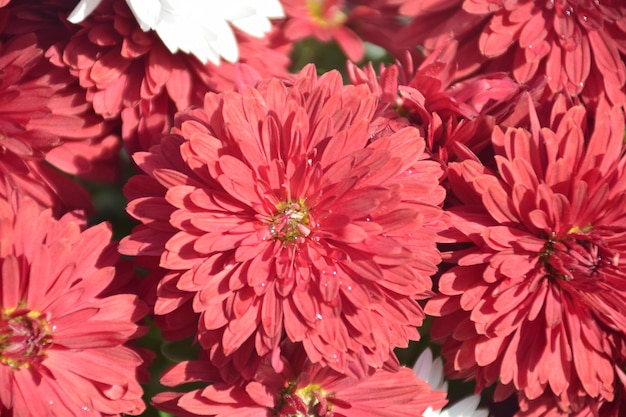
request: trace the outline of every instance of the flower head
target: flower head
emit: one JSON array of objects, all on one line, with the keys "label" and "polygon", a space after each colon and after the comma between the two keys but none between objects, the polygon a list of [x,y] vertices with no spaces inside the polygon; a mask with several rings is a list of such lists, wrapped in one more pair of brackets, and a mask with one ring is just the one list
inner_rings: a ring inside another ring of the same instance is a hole
[{"label": "flower head", "polygon": [[580,95],[589,102],[596,103],[599,97],[605,97],[614,104],[625,104],[626,67],[623,54],[626,49],[626,5],[621,1],[565,0],[515,1],[467,0],[445,1],[440,0],[417,6],[407,11],[416,16],[402,36],[406,46],[424,45],[428,51],[433,51],[440,42],[452,36],[462,42],[462,58],[458,76],[462,77],[474,72],[483,66],[483,71],[509,71],[518,82],[529,83],[538,78],[546,77],[551,92],[564,92],[570,95]]},{"label": "flower head", "polygon": [[272,78],[255,88],[247,87],[240,93],[207,94],[204,107],[178,114],[175,129],[148,153],[135,154],[135,163],[149,175],[133,177],[127,186],[128,212],[142,223],[119,246],[124,254],[160,257],[160,266],[178,275],[167,288],[167,306],[174,306],[172,291],[178,292],[179,306],[192,294],[194,311],[201,313],[198,338],[217,365],[232,359],[241,373],[255,368],[243,365],[275,349],[285,332],[290,341],[302,342],[312,360],[342,371],[358,372],[387,362],[391,349],[419,336],[414,326],[421,324],[423,312],[415,300],[428,297],[439,256],[435,243],[444,192],[437,182],[442,171],[436,162],[428,160],[420,133],[411,127],[370,142],[368,127],[377,99],[364,87],[344,86],[337,71],[318,78],[310,65],[291,84]]},{"label": "flower head", "polygon": [[[0,85],[0,195],[7,198],[13,188],[18,188],[21,193],[28,194],[44,207],[52,207],[58,214],[73,209],[86,209],[91,207],[90,197],[78,184],[68,179],[62,172],[93,180],[109,181],[117,177],[115,158],[120,147],[119,138],[110,134],[111,126],[93,112],[87,102],[84,91],[65,67],[57,65],[50,57],[51,42],[44,31],[27,31],[15,33],[12,24],[7,24],[0,40],[0,70],[3,74]],[[22,5],[12,3],[1,10],[4,16],[14,17],[15,9]],[[63,32],[63,28],[56,24],[56,32]]]},{"label": "flower head", "polygon": [[[153,140],[170,129],[174,113],[194,105],[200,105],[205,92],[234,88],[250,79],[254,81],[262,76],[286,74],[289,61],[287,56],[288,44],[274,37],[256,38],[235,29],[239,43],[239,64],[217,65],[211,63],[203,64],[195,57],[180,53],[173,54],[155,32],[142,30],[125,2],[121,0],[116,0],[101,4],[95,12],[75,27],[76,33],[59,48],[59,59],[80,81],[81,86],[87,89],[87,98],[91,102],[96,113],[107,119],[117,119],[121,117],[123,138],[130,153],[139,150],[146,150],[153,145]],[[188,25],[191,30],[198,26]]]},{"label": "flower head", "polygon": [[[180,363],[166,372],[161,381],[164,385],[173,386],[192,381],[213,382],[209,387],[182,394],[166,393],[157,395],[153,400],[159,407],[172,412],[187,412],[191,415],[223,417],[235,415],[266,417],[313,416],[338,417],[352,417],[373,416],[384,417],[421,415],[429,405],[440,407],[445,403],[444,394],[431,389],[429,385],[415,376],[411,370],[403,367],[394,371],[386,368],[369,371],[362,379],[355,379],[311,362],[300,348],[287,347],[278,361],[265,360],[251,380],[227,384],[219,379],[219,374],[211,363],[200,361]],[[278,370],[271,364],[278,365]]]},{"label": "flower head", "polygon": [[282,0],[286,17],[282,30],[288,39],[296,41],[311,37],[323,42],[335,41],[350,60],[356,62],[361,61],[365,55],[364,40],[381,46],[389,51],[396,51],[397,47],[392,40],[396,31],[400,29],[401,24],[397,14],[398,7],[389,0],[359,0],[355,1],[335,0]]},{"label": "flower head", "polygon": [[452,41],[440,46],[416,68],[412,56],[408,52],[393,65],[380,67],[377,73],[371,64],[362,69],[348,62],[348,72],[351,82],[356,85],[367,84],[372,92],[380,96],[374,121],[371,125],[371,134],[375,137],[389,134],[407,126],[413,126],[420,129],[425,139],[428,151],[445,166],[449,161],[467,155],[468,149],[477,154],[490,144],[490,133],[495,123],[505,123],[512,118],[521,92],[520,86],[507,76],[501,73],[479,76],[459,82],[454,82],[456,64],[457,42]]},{"label": "flower head", "polygon": [[[239,52],[233,26],[247,34],[261,38],[273,28],[269,19],[281,18],[284,16],[280,2],[276,0],[235,0],[227,3],[209,2],[202,0],[127,0],[128,5],[139,25],[143,31],[154,30],[173,55],[180,51],[196,56],[205,65],[208,61],[219,66],[221,58],[234,63],[239,59]],[[80,23],[98,7],[101,1],[82,0],[67,18],[73,23]]]},{"label": "flower head", "polygon": [[566,106],[563,99],[552,105],[551,112],[542,123],[534,112],[530,130],[522,128],[496,129],[493,135],[496,152],[497,174],[473,160],[450,164],[451,189],[462,204],[449,210],[454,229],[454,239],[469,246],[449,256],[457,265],[442,275],[439,284],[440,293],[427,303],[426,311],[441,318],[434,321],[432,337],[445,342],[442,352],[447,359],[449,375],[461,377],[476,377],[479,389],[498,381],[496,396],[501,399],[516,391],[529,402],[545,395],[550,397],[564,414],[578,412],[590,403],[613,400],[615,388],[615,362],[621,360],[616,348],[623,343],[626,305],[624,256],[626,221],[622,208],[626,198],[624,191],[625,160],[622,140],[624,121],[620,108],[604,107],[592,120],[582,106]]},{"label": "flower head", "polygon": [[0,414],[16,416],[85,416],[118,416],[124,413],[139,415],[145,408],[136,374],[143,359],[124,343],[138,335],[139,327],[134,323],[147,312],[134,295],[109,290],[114,283],[117,256],[114,245],[110,244],[111,231],[108,225],[103,224],[86,229],[71,215],[66,215],[56,222],[49,211],[43,211],[29,198],[20,199],[14,194],[12,204],[0,199],[0,343]]}]

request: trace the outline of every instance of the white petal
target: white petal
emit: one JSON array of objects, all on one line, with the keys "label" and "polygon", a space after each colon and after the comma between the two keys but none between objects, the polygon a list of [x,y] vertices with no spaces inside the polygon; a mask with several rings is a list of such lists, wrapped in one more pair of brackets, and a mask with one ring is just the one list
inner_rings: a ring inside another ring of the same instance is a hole
[{"label": "white petal", "polygon": [[156,26],[161,14],[161,4],[160,0],[126,0],[128,5],[143,31],[147,31],[156,28]]},{"label": "white petal", "polygon": [[420,378],[426,381],[428,379],[432,365],[433,358],[431,350],[427,348],[422,353],[418,358],[413,368],[415,374]]},{"label": "white petal", "polygon": [[91,14],[96,7],[100,4],[101,0],[81,0],[78,4],[73,10],[67,18],[68,21],[75,24],[82,22],[85,18]]},{"label": "white petal", "polygon": [[255,3],[258,10],[260,14],[269,18],[275,19],[284,18],[285,16],[280,0],[257,0]]},{"label": "white petal", "polygon": [[446,416],[453,417],[487,417],[489,412],[485,409],[477,409],[480,401],[480,396],[476,395],[472,395],[463,399],[451,406],[445,408],[444,412]]},{"label": "white petal", "polygon": [[[150,0],[160,2],[160,15],[158,21],[152,26],[164,43],[172,53],[180,51],[194,55],[204,63],[208,61],[219,64],[220,58],[230,62],[236,62],[240,56],[236,38],[231,24],[244,32],[257,37],[262,37],[273,28],[269,19],[283,17],[284,13],[278,0],[227,0],[220,2],[213,0]],[[151,25],[149,18],[143,18],[147,26]],[[136,4],[142,0],[131,0]]]},{"label": "white petal", "polygon": [[443,364],[441,358],[438,358],[433,361],[433,356],[431,351],[427,348],[418,358],[413,368],[414,371],[417,376],[427,382],[433,390],[437,390],[447,392],[447,383],[444,378],[443,373]]},{"label": "white petal", "polygon": [[270,21],[266,18],[262,16],[257,15],[253,15],[248,17],[234,20],[231,23],[238,28],[249,35],[254,36],[259,38],[263,37],[266,33],[271,31],[272,25]]},{"label": "white petal", "polygon": [[432,407],[429,406],[424,412],[422,415],[422,417],[440,417],[440,412],[438,411],[433,410]]}]

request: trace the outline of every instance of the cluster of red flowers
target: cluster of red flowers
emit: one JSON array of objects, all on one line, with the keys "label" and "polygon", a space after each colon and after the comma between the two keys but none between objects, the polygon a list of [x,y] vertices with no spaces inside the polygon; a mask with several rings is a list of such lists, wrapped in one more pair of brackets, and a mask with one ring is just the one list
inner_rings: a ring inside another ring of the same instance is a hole
[{"label": "cluster of red flowers", "polygon": [[[617,417],[626,414],[626,252],[626,151],[624,138],[626,94],[626,4],[619,0],[280,0],[284,14],[262,38],[228,22],[237,42],[238,62],[202,62],[197,56],[177,51],[141,23],[133,1],[104,0],[77,24],[67,21],[76,3],[64,0],[0,0],[0,417],[57,417],[141,415],[146,409],[143,387],[154,354],[131,343],[146,333],[145,315],[167,340],[196,342],[199,356],[176,364],[160,377],[167,389],[148,400],[157,408],[180,417],[392,417],[429,415],[446,404],[446,394],[401,364],[395,350],[420,339],[420,328],[430,314],[429,340],[440,345],[447,377],[474,381],[486,404],[508,400],[514,406],[501,417]],[[123,186],[128,218],[135,226],[114,242],[110,224],[91,225],[93,181]],[[290,72],[298,41],[336,42],[349,60],[345,79],[336,69],[323,73],[312,64]],[[374,44],[385,50],[391,62],[378,67],[363,61]],[[135,171],[126,181],[123,168]]]}]

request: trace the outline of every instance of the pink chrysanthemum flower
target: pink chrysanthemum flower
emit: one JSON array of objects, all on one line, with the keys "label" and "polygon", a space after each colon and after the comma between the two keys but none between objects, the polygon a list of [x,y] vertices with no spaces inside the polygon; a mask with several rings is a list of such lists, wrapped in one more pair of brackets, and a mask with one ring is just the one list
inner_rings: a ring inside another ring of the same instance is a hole
[{"label": "pink chrysanthemum flower", "polygon": [[414,126],[422,132],[429,152],[444,165],[449,161],[468,154],[468,149],[477,154],[490,143],[490,133],[496,123],[504,123],[513,117],[515,107],[521,90],[520,86],[504,74],[499,73],[476,77],[460,83],[453,83],[456,66],[456,41],[441,46],[416,67],[410,54],[406,53],[403,59],[390,66],[381,66],[377,74],[371,64],[361,69],[348,62],[348,72],[351,82],[356,85],[365,84],[374,92],[380,96],[375,119],[371,126],[371,135],[389,134],[407,126]]},{"label": "pink chrysanthemum flower", "polygon": [[281,0],[285,11],[286,19],[283,26],[284,36],[293,41],[298,41],[310,37],[315,38],[323,42],[335,41],[349,59],[355,62],[361,61],[365,55],[364,41],[368,41],[393,52],[399,52],[393,40],[396,33],[402,25],[398,15],[398,6],[391,4],[391,0],[358,0],[354,1],[338,0]]},{"label": "pink chrysanthemum flower", "polygon": [[[0,47],[0,70],[3,75],[0,81],[0,177],[0,195],[7,196],[12,188],[19,188],[22,193],[30,195],[44,207],[54,208],[57,213],[91,206],[90,197],[85,191],[57,170],[95,180],[112,180],[116,175],[116,165],[111,162],[119,150],[119,138],[107,134],[110,129],[103,120],[92,112],[77,81],[65,68],[57,66],[46,57],[48,44],[38,34],[8,35],[4,33]],[[12,6],[1,9],[6,14]]]},{"label": "pink chrysanthemum flower", "polygon": [[623,59],[626,54],[626,4],[620,0],[595,1],[591,0],[515,0],[511,1],[493,0],[437,0],[424,2],[414,1],[412,7],[405,7],[404,12],[416,16],[399,41],[406,46],[424,45],[427,51],[432,51],[443,40],[453,36],[462,43],[459,77],[474,72],[482,65],[486,65],[485,71],[503,70],[511,72],[518,82],[527,83],[538,77],[546,77],[551,91],[579,95],[595,104],[599,96],[605,96],[614,104],[625,104],[626,66]]},{"label": "pink chrysanthemum flower", "polygon": [[186,393],[161,393],[152,400],[158,407],[181,416],[202,416],[225,417],[230,416],[267,417],[314,416],[337,417],[375,417],[420,416],[429,407],[439,408],[446,404],[445,392],[435,391],[424,381],[415,376],[411,369],[402,367],[397,370],[390,368],[371,370],[361,379],[354,379],[329,368],[312,363],[300,347],[287,346],[283,350],[283,356],[276,360],[266,359],[251,380],[226,383],[220,380],[219,373],[211,363],[206,361],[184,362],[174,366],[163,375],[161,382],[168,387],[190,382],[213,382],[209,386]]},{"label": "pink chrysanthemum flower", "polygon": [[430,333],[434,340],[445,342],[442,352],[447,359],[447,370],[452,377],[476,377],[479,389],[497,382],[496,398],[502,399],[517,390],[527,403],[546,395],[565,413],[575,413],[591,403],[613,400],[615,388],[615,366],[620,357],[616,347],[623,343],[626,318],[626,258],[623,253],[626,247],[626,180],[623,138],[624,118],[619,108],[600,107],[595,118],[588,118],[583,106],[566,107],[559,99],[552,108],[549,120],[542,123],[533,114],[530,132],[522,128],[494,129],[493,140],[496,152],[497,174],[474,160],[450,164],[449,177],[452,191],[462,204],[451,208],[448,213],[454,226],[451,241],[466,242],[465,248],[451,254],[457,265],[442,275],[438,285],[440,293],[428,302],[425,312],[442,317],[435,320]]},{"label": "pink chrysanthemum flower", "polygon": [[317,79],[314,66],[307,66],[292,84],[273,79],[263,82],[258,88],[246,87],[241,93],[207,94],[203,108],[180,113],[171,134],[149,152],[135,154],[135,163],[150,176],[132,177],[126,189],[129,213],[143,223],[121,242],[120,250],[127,255],[160,256],[160,267],[179,273],[175,278],[171,273],[163,301],[169,307],[193,297],[193,309],[200,314],[198,341],[211,352],[211,360],[220,365],[232,359],[236,370],[250,374],[255,360],[276,348],[285,331],[289,340],[302,343],[312,360],[345,372],[362,373],[370,366],[379,367],[388,360],[391,350],[419,337],[416,328],[424,316],[416,300],[428,297],[439,254],[435,246],[435,234],[439,227],[444,190],[437,184],[442,170],[424,151],[424,139],[411,127],[371,142],[367,131],[378,99],[364,87],[343,86],[341,77],[335,70]]},{"label": "pink chrysanthemum flower", "polygon": [[0,415],[17,417],[34,416],[119,416],[123,413],[138,415],[143,411],[142,390],[137,380],[137,372],[143,359],[124,343],[138,334],[138,326],[134,323],[147,312],[134,295],[119,292],[115,295],[107,294],[115,276],[115,265],[118,257],[114,245],[110,244],[111,233],[109,225],[103,224],[86,229],[71,215],[66,215],[58,221],[54,220],[49,210],[43,212],[29,197],[10,204],[0,199],[0,382]]},{"label": "pink chrysanthemum flower", "polygon": [[80,23],[80,27],[63,49],[61,59],[80,80],[81,85],[87,89],[89,99],[97,113],[108,119],[115,119],[121,116],[123,137],[129,152],[149,149],[153,140],[169,130],[171,126],[173,114],[192,105],[201,105],[204,94],[208,91],[220,91],[233,88],[247,80],[246,76],[252,71],[255,79],[265,76],[281,76],[287,73],[289,44],[271,36],[262,39],[238,33],[240,62],[244,64],[245,70],[239,68],[239,64],[216,65],[212,63],[204,65],[195,57],[182,53],[173,55],[162,42],[156,32],[143,32],[124,0],[115,0],[102,3],[89,17]]}]

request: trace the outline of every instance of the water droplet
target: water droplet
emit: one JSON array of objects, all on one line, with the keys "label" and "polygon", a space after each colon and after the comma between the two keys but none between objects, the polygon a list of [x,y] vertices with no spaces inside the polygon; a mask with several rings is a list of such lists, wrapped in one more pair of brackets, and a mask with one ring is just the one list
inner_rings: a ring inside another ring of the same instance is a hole
[{"label": "water droplet", "polygon": [[583,14],[582,19],[585,23],[586,22],[588,21],[588,16],[584,15]]},{"label": "water droplet", "polygon": [[366,217],[365,221],[366,219],[366,222],[370,222],[371,220],[371,218],[370,217]]},{"label": "water droplet", "polygon": [[82,411],[86,412],[90,411],[90,408],[88,406],[84,405],[81,408]]},{"label": "water droplet", "polygon": [[50,406],[54,405],[54,400],[49,400],[48,403]]},{"label": "water droplet", "polygon": [[352,286],[350,285],[348,285],[347,288],[348,291],[352,291]]},{"label": "water droplet", "polygon": [[322,320],[323,317],[321,313],[317,313],[316,315],[316,319],[321,320]]},{"label": "water droplet", "polygon": [[52,331],[56,331],[58,329],[57,325],[52,325],[51,328]]},{"label": "water droplet", "polygon": [[260,284],[261,287],[265,287],[266,285],[266,283],[264,282]]}]

